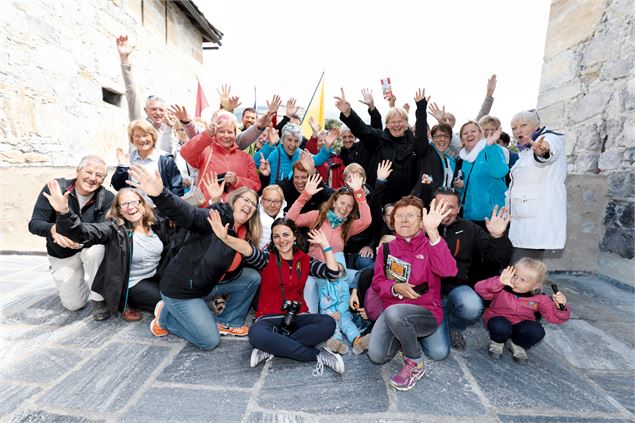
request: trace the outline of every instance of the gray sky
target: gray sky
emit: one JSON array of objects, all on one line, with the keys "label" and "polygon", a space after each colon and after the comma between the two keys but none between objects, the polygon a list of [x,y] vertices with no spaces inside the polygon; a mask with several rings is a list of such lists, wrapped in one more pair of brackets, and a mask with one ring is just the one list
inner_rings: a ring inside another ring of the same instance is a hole
[{"label": "gray sky", "polygon": [[[258,93],[258,103],[262,104],[275,93],[283,98],[296,97],[301,105],[308,103],[321,73],[325,69],[325,104],[327,116],[336,114],[333,97],[343,88],[354,109],[362,116],[366,115],[365,106],[358,102],[362,88],[371,88],[380,112],[385,115],[388,107],[382,97],[380,79],[390,76],[398,106],[408,101],[413,107],[416,88],[425,88],[432,101],[443,104],[457,116],[457,125],[475,117],[485,93],[488,78],[496,72],[498,81],[492,114],[501,118],[505,130],[509,129],[510,118],[518,111],[534,108],[537,100],[550,0],[501,0],[481,1],[455,0],[414,2],[401,0],[353,2],[325,0],[318,2],[293,2],[288,0],[273,2],[216,0],[212,3],[197,2],[208,19],[225,34],[221,49],[204,53],[204,73],[200,78],[210,104],[219,104],[216,90],[223,82],[232,85],[232,93],[240,96],[244,106],[254,104],[254,85]],[[414,106],[410,115],[414,121]]]}]

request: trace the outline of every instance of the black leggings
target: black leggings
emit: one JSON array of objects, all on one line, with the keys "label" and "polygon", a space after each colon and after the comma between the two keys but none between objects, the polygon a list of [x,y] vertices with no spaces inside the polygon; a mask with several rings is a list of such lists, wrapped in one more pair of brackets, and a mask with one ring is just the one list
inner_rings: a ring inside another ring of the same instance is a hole
[{"label": "black leggings", "polygon": [[487,327],[489,331],[491,340],[500,343],[505,343],[510,337],[513,343],[525,349],[528,349],[543,339],[545,335],[544,329],[539,322],[531,320],[522,321],[513,325],[504,317],[498,316],[491,318],[488,322]]},{"label": "black leggings", "polygon": [[159,286],[157,281],[153,279],[144,279],[139,282],[128,290],[128,303],[129,307],[138,309],[149,312],[153,312],[156,305],[161,299]]}]

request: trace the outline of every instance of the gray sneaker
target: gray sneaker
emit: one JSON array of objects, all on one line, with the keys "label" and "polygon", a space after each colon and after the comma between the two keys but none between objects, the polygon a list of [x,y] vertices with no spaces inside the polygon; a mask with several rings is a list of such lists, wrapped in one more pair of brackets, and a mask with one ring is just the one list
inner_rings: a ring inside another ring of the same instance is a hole
[{"label": "gray sneaker", "polygon": [[490,341],[489,349],[488,352],[489,356],[495,359],[500,359],[502,355],[504,346],[504,343],[498,343],[494,341]]},{"label": "gray sneaker", "polygon": [[323,367],[326,366],[331,368],[338,373],[342,374],[345,370],[344,363],[342,358],[339,354],[332,352],[326,348],[321,348],[319,353],[316,358],[316,367],[313,372],[313,376],[321,376],[323,373]]},{"label": "gray sneaker", "polygon": [[527,364],[527,355],[525,349],[515,344],[510,340],[509,341],[509,349],[512,353],[514,361],[515,361],[521,364]]},{"label": "gray sneaker", "polygon": [[265,352],[256,348],[255,347],[252,351],[250,359],[250,365],[253,369],[255,367],[262,362],[271,360],[274,356],[270,353]]},{"label": "gray sneaker", "polygon": [[453,349],[460,351],[465,351],[466,349],[466,341],[462,331],[455,330],[451,330],[450,333],[451,345]]}]

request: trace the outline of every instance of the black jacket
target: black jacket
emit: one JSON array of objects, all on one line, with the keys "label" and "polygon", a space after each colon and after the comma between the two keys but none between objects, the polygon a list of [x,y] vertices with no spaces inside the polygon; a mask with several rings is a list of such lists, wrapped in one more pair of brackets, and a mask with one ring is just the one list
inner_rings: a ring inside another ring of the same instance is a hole
[{"label": "black jacket", "polygon": [[506,234],[500,238],[494,238],[474,222],[462,219],[457,217],[456,221],[447,227],[442,225],[439,228],[439,233],[445,240],[452,255],[456,261],[458,272],[455,277],[442,279],[442,295],[447,295],[452,288],[461,285],[468,285],[473,287],[476,281],[470,279],[471,267],[475,258],[480,257],[496,262],[502,268],[509,264],[513,251],[513,246]]},{"label": "black jacket", "polygon": [[[95,278],[91,289],[103,296],[111,311],[124,311],[126,306],[128,285],[133,247],[133,236],[131,228],[127,225],[118,225],[113,221],[98,223],[83,223],[75,213],[71,212],[57,217],[58,232],[79,243],[105,244],[105,254]],[[170,231],[166,219],[159,219],[151,228],[159,237],[164,246],[162,257],[165,253],[165,247],[168,243]]]},{"label": "black jacket", "polygon": [[[150,197],[162,214],[184,229],[183,243],[176,247],[176,251],[166,264],[160,282],[160,287],[162,294],[175,299],[186,299],[201,298],[207,296],[223,277],[229,279],[239,274],[242,268],[242,264],[230,274],[227,272],[237,252],[216,237],[207,220],[210,209],[193,207],[164,188],[161,194],[155,197]],[[218,210],[223,224],[229,224],[229,235],[236,236],[233,226],[233,214],[229,204],[214,204],[209,207]]]},{"label": "black jacket", "polygon": [[366,194],[368,203],[371,213],[372,220],[370,226],[361,232],[351,237],[346,241],[345,248],[345,253],[354,254],[359,252],[362,248],[367,246],[373,248],[373,252],[374,254],[373,240],[377,233],[381,231],[381,226],[384,222],[382,217],[382,202],[386,185],[384,182],[376,181],[374,188],[372,190],[366,185]]},{"label": "black jacket", "polygon": [[[352,163],[356,163],[368,170],[372,155],[365,147],[365,142],[359,141],[352,145],[350,149],[342,148],[339,154],[345,166],[347,166]],[[368,110],[370,117],[370,126],[381,131],[383,128],[381,119],[381,115],[375,107],[373,110]]]},{"label": "black jacket", "polygon": [[[180,197],[184,195],[184,190],[182,177],[178,168],[172,155],[166,155],[161,155],[158,162],[158,168],[164,187],[168,187],[169,191]],[[126,182],[129,178],[128,172],[129,168],[128,166],[118,166],[115,171],[111,180],[111,184],[117,191],[123,188],[130,187]]]},{"label": "black jacket", "polygon": [[[46,238],[47,255],[58,258],[67,258],[72,256],[79,252],[79,250],[64,248],[54,243],[51,234],[51,228],[56,224],[57,214],[43,193],[51,194],[50,193],[46,184],[38,196],[33,211],[28,227],[31,233]],[[79,215],[82,222],[91,223],[103,222],[106,214],[110,208],[114,199],[114,195],[102,186],[94,193],[92,198],[87,202],[80,211],[79,204],[74,188],[76,180],[57,179],[63,191],[68,191],[70,194],[68,198],[68,204],[71,211]],[[91,243],[87,243],[83,247],[89,247]]]}]

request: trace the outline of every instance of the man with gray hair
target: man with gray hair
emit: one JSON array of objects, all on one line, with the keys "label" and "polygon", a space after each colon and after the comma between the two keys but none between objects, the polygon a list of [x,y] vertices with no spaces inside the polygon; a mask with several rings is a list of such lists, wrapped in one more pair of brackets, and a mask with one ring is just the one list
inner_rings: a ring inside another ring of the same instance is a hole
[{"label": "man with gray hair", "polygon": [[[93,317],[97,320],[104,320],[110,317],[110,312],[102,296],[91,291],[91,286],[104,255],[104,246],[80,244],[58,233],[56,229],[57,214],[44,194],[51,194],[45,184],[37,199],[29,225],[29,232],[45,238],[51,273],[58,290],[61,303],[67,310],[74,311],[83,308],[90,297],[93,307]],[[63,192],[69,192],[68,205],[72,212],[78,215],[83,223],[95,223],[103,221],[114,200],[114,195],[102,186],[107,173],[106,163],[100,157],[92,155],[83,158],[77,168],[76,179],[57,179]]]}]

